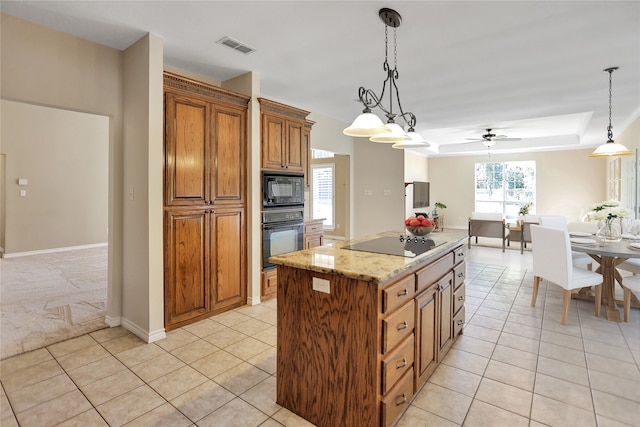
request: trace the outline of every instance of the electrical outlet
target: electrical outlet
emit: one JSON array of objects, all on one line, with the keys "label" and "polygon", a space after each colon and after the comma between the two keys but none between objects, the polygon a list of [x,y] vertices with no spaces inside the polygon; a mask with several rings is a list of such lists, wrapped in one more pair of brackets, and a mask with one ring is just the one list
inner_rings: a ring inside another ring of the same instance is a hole
[{"label": "electrical outlet", "polygon": [[330,281],[328,280],[315,277],[313,277],[312,282],[312,288],[313,290],[325,293],[330,294]]}]

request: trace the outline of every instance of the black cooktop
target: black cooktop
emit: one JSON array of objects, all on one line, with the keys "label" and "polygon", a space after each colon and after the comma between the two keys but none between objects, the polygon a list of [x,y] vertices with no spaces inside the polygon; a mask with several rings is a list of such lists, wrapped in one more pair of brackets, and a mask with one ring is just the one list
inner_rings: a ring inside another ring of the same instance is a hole
[{"label": "black cooktop", "polygon": [[418,236],[400,235],[396,237],[387,236],[374,239],[349,245],[343,246],[343,249],[355,250],[360,251],[407,257],[415,257],[447,242],[446,241],[428,236]]}]

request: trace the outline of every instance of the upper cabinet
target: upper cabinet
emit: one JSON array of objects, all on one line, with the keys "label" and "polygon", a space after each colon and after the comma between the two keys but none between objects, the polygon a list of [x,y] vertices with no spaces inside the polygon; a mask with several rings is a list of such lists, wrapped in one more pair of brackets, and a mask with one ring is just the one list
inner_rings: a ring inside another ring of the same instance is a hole
[{"label": "upper cabinet", "polygon": [[165,72],[165,206],[221,205],[240,205],[244,203],[246,180],[245,154],[247,97],[177,77]]},{"label": "upper cabinet", "polygon": [[306,173],[309,146],[307,142],[310,138],[307,134],[307,124],[306,117],[309,112],[262,98],[258,98],[261,109],[261,134],[262,156],[262,169]]}]

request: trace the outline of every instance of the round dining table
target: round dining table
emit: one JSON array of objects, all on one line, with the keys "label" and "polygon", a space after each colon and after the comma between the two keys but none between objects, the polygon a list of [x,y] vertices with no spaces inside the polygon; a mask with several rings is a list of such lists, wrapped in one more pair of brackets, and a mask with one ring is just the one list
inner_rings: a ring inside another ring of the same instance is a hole
[{"label": "round dining table", "polygon": [[[640,258],[640,249],[635,249],[629,245],[634,241],[624,239],[618,242],[605,242],[602,246],[598,243],[594,244],[587,244],[571,242],[571,248],[573,251],[586,253],[600,265],[596,271],[602,274],[603,278],[602,301],[602,305],[605,309],[606,320],[621,322],[620,314],[615,297],[615,281],[622,282],[622,276],[616,267],[621,263],[630,258]],[[576,298],[589,299],[593,301],[594,297],[590,292],[590,288],[580,290]],[[632,306],[640,307],[640,301],[632,293]]]}]

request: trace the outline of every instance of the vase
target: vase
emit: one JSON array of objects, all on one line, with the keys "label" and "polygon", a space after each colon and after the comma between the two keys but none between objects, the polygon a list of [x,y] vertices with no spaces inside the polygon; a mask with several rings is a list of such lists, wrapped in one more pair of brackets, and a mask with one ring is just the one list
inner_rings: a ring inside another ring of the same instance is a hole
[{"label": "vase", "polygon": [[595,236],[600,240],[608,242],[618,242],[622,240],[622,236],[619,224],[616,224],[611,221],[605,221],[599,228]]}]

